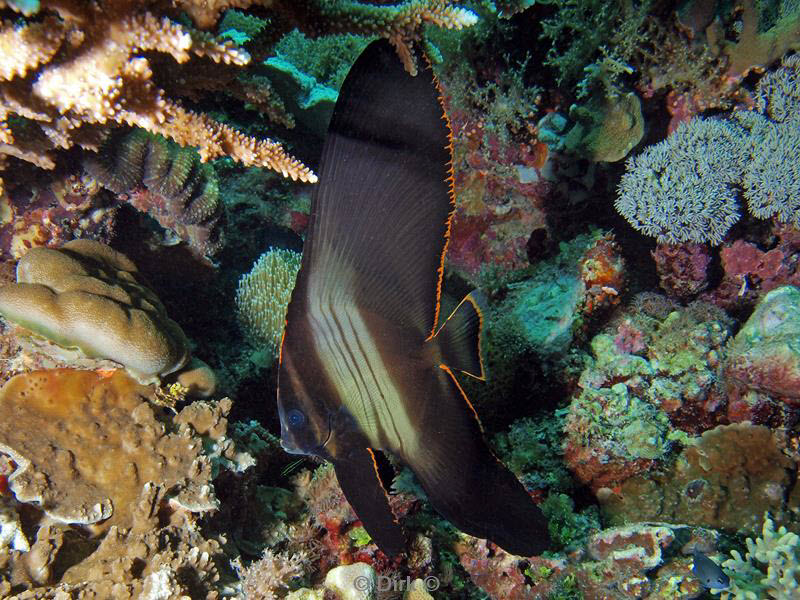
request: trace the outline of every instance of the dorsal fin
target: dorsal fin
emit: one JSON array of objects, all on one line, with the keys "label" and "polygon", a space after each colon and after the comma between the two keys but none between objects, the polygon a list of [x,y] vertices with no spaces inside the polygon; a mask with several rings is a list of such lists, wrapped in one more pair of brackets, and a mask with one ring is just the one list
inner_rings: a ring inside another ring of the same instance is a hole
[{"label": "dorsal fin", "polygon": [[331,122],[320,165],[320,183],[314,190],[308,235],[297,291],[305,291],[324,302],[352,302],[362,309],[394,322],[418,330],[424,339],[435,329],[442,264],[453,206],[450,141],[450,132],[430,66],[414,78],[406,73],[392,46],[384,40],[371,43],[354,64],[342,87]]},{"label": "dorsal fin", "polygon": [[475,290],[466,296],[445,321],[437,332],[434,338],[439,345],[443,363],[449,367],[481,380],[485,380],[485,370],[482,358],[481,347],[481,336],[483,317],[487,303],[486,295],[481,290]]}]

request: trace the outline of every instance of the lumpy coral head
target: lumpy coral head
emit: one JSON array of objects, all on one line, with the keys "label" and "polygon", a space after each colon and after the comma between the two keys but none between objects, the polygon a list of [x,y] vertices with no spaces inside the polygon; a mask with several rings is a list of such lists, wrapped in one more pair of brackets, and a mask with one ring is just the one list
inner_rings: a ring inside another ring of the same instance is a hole
[{"label": "lumpy coral head", "polygon": [[103,244],[92,240],[72,240],[59,249],[33,248],[19,262],[17,268],[17,283],[0,287],[0,315],[64,347],[77,348],[90,357],[110,359],[123,365],[135,375],[147,377],[168,374],[181,368],[189,359],[188,340],[179,325],[168,317],[164,307],[152,291],[137,281],[135,265],[126,257]]}]

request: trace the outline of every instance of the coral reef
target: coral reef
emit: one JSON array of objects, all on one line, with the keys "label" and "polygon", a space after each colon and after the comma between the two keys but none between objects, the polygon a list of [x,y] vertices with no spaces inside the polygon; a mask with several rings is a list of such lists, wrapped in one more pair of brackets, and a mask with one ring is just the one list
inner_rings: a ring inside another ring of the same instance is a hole
[{"label": "coral reef", "polygon": [[221,232],[224,219],[223,206],[219,199],[218,180],[212,165],[200,163],[198,154],[192,148],[183,148],[160,137],[135,128],[132,132],[115,133],[105,142],[96,155],[88,155],[84,161],[86,169],[104,187],[130,202],[137,209],[150,215],[162,226],[187,243],[200,258],[214,256],[225,243]]},{"label": "coral reef", "polygon": [[66,348],[77,348],[90,357],[107,358],[124,365],[134,374],[146,378],[172,373],[184,366],[189,359],[188,341],[179,325],[169,318],[164,307],[152,291],[137,281],[137,268],[127,257],[98,242],[90,240],[73,240],[60,249],[32,248],[17,265],[17,283],[0,287],[0,313],[7,319]]},{"label": "coral reef", "polygon": [[[739,331],[734,339],[723,367],[729,385],[765,393],[793,405],[800,405],[800,347],[797,342],[800,337],[800,289],[792,286],[784,286],[771,291],[763,297],[750,317]],[[732,400],[745,394],[741,391],[735,393],[729,389],[729,396]]]},{"label": "coral reef", "polygon": [[[67,598],[458,599],[658,600],[708,597],[691,566],[695,548],[722,564],[732,583],[723,598],[793,598],[797,593],[800,438],[800,315],[799,114],[798,1],[682,2],[382,0],[0,0],[0,314],[0,497],[0,598]],[[281,451],[274,406],[275,360],[307,224],[315,175],[287,151],[315,166],[340,84],[358,53],[376,36],[389,39],[412,73],[423,56],[433,66],[452,133],[455,204],[441,293],[443,311],[475,286],[488,295],[482,340],[488,382],[462,382],[496,456],[514,472],[546,517],[553,545],[543,556],[513,557],[490,542],[459,533],[435,512],[412,473],[377,452],[375,464],[395,515],[406,523],[408,551],[391,559],[379,550],[344,497],[331,466]],[[236,399],[207,400],[220,390]]]},{"label": "coral reef", "polygon": [[764,294],[782,285],[800,285],[800,273],[798,257],[800,253],[800,232],[795,228],[779,224],[775,224],[771,233],[772,243],[766,242],[768,250],[763,250],[756,244],[740,239],[720,249],[720,256],[724,275],[722,280],[716,288],[705,293],[700,297],[726,309],[737,309],[750,308]]},{"label": "coral reef", "polygon": [[74,238],[88,238],[108,243],[115,231],[117,209],[107,194],[91,177],[81,174],[69,174],[63,170],[57,170],[48,175],[36,169],[19,169],[18,175],[5,196],[0,195],[0,255],[4,260],[21,258],[30,248],[41,246],[58,247]]},{"label": "coral reef", "polygon": [[673,244],[710,241],[719,245],[729,228],[739,219],[735,185],[742,179],[746,158],[745,132],[722,120],[696,118],[686,124],[682,124],[665,140],[648,148],[642,153],[629,159],[626,172],[621,179],[615,207],[636,229],[649,236],[657,237],[659,242]]},{"label": "coral reef", "polygon": [[782,520],[795,508],[796,500],[789,499],[789,491],[793,485],[796,464],[781,451],[781,441],[767,427],[742,423],[730,425],[721,425],[690,441],[671,466],[651,473],[632,477],[623,482],[619,488],[600,495],[601,504],[608,522],[615,524],[629,521],[660,521],[698,525],[720,529],[752,531],[758,528],[763,512],[768,510]]},{"label": "coral reef", "polygon": [[566,350],[573,338],[592,314],[615,303],[624,286],[624,263],[614,242],[613,234],[596,231],[579,236],[567,243],[562,243],[559,255],[554,259],[542,262],[535,267],[531,276],[528,280],[508,285],[511,292],[499,311],[501,315],[498,327],[514,329],[529,348],[544,356],[557,354]]},{"label": "coral reef", "polygon": [[[695,304],[681,310],[661,298],[639,297],[632,312],[619,318],[615,330],[595,336],[590,343],[595,360],[579,376],[578,391],[571,401],[565,427],[565,461],[579,479],[605,494],[627,478],[651,469],[670,456],[673,441],[684,437],[674,428],[693,433],[701,432],[723,418],[720,394],[716,388],[716,372],[724,353],[724,346],[730,335],[730,321],[722,312],[709,305]],[[659,305],[666,307],[659,313]]]},{"label": "coral reef", "polygon": [[[48,169],[55,167],[55,150],[77,146],[95,150],[112,123],[134,125],[176,141],[180,145],[198,147],[203,162],[224,155],[248,165],[265,166],[302,181],[317,181],[313,172],[286,152],[277,141],[253,138],[205,114],[188,110],[159,85],[186,97],[218,89],[263,106],[270,92],[238,77],[253,55],[261,60],[281,36],[296,26],[313,36],[346,32],[389,37],[410,70],[416,70],[411,44],[422,37],[420,31],[423,22],[456,29],[474,24],[475,14],[439,0],[408,2],[395,6],[376,6],[359,2],[267,2],[263,1],[205,2],[186,0],[173,4],[156,0],[136,4],[126,0],[104,0],[92,5],[43,1],[28,10],[18,23],[4,19],[0,31],[3,59],[0,71],[0,156],[10,155]],[[184,10],[200,29],[211,28],[226,8],[247,8],[260,4],[275,16],[268,27],[247,44],[249,52],[229,39],[218,38],[178,20]]]},{"label": "coral reef", "polygon": [[301,254],[287,249],[270,249],[259,257],[249,273],[244,275],[239,281],[236,293],[237,316],[246,335],[256,344],[263,347],[271,360],[276,360],[283,333],[286,313],[296,277],[300,267]]}]

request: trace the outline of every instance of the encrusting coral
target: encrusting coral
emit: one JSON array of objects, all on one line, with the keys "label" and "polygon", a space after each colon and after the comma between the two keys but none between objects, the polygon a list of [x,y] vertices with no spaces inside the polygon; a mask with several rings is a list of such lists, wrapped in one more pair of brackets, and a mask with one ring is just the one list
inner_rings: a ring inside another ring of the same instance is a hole
[{"label": "encrusting coral", "polygon": [[[18,598],[218,598],[224,583],[223,571],[229,560],[223,555],[224,538],[205,535],[197,518],[219,507],[212,483],[214,466],[239,471],[254,463],[252,457],[238,450],[227,436],[227,418],[232,401],[194,402],[170,419],[168,411],[155,405],[156,393],[153,386],[142,386],[120,370],[114,372],[59,369],[29,373],[12,378],[0,391],[0,407],[5,417],[0,424],[0,456],[11,468],[6,493],[11,506],[25,514],[26,534],[36,538],[29,545],[25,539],[13,540],[8,577]],[[2,513],[3,532],[14,533],[4,522],[14,523],[14,515]]]},{"label": "encrusting coral", "polygon": [[621,484],[614,493],[609,493],[601,499],[606,516],[612,524],[633,521],[661,521],[691,524],[723,529],[752,531],[757,528],[764,510],[768,510],[781,519],[796,508],[796,498],[789,497],[796,465],[781,451],[779,438],[766,427],[746,423],[719,426],[702,434],[683,450],[671,466],[659,472],[634,476]]},{"label": "encrusting coral", "polygon": [[103,528],[113,525],[130,527],[131,511],[144,484],[149,481],[165,485],[176,505],[194,512],[203,512],[217,507],[211,485],[211,466],[193,435],[167,432],[147,400],[153,390],[136,382],[119,369],[109,376],[92,371],[56,369],[19,375],[11,379],[0,391],[0,406],[5,417],[0,424],[0,452],[9,455],[18,467],[9,478],[9,488],[19,502],[38,503],[48,516],[58,522],[89,525],[103,522]]},{"label": "encrusting coral", "polygon": [[0,313],[7,319],[66,348],[77,348],[90,357],[110,359],[124,365],[133,373],[144,378],[172,373],[185,366],[189,359],[188,341],[179,325],[169,318],[164,307],[152,291],[137,281],[137,268],[127,257],[105,245],[92,240],[72,240],[59,249],[33,248],[19,261],[17,268],[17,283],[0,287]]}]

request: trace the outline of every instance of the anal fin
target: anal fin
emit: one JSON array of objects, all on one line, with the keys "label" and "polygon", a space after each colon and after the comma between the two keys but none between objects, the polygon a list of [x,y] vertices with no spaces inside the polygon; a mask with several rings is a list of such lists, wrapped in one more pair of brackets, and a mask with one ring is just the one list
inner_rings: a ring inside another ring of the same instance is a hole
[{"label": "anal fin", "polygon": [[434,508],[444,517],[465,533],[490,540],[510,553],[523,556],[536,555],[549,548],[550,544],[547,521],[519,480],[494,455],[482,437],[478,420],[449,368],[443,367],[432,373],[431,394],[437,396],[436,410],[426,415],[419,445],[422,451],[402,457],[417,476]]},{"label": "anal fin", "polygon": [[404,532],[391,511],[387,493],[381,482],[373,453],[368,447],[350,450],[345,459],[338,459],[333,462],[335,472],[342,491],[366,530],[382,551],[391,558],[405,551],[406,543]]},{"label": "anal fin", "polygon": [[463,299],[438,330],[434,338],[439,345],[443,363],[452,369],[482,380],[486,379],[481,350],[481,337],[483,317],[487,304],[486,296],[481,290],[474,290]]}]

